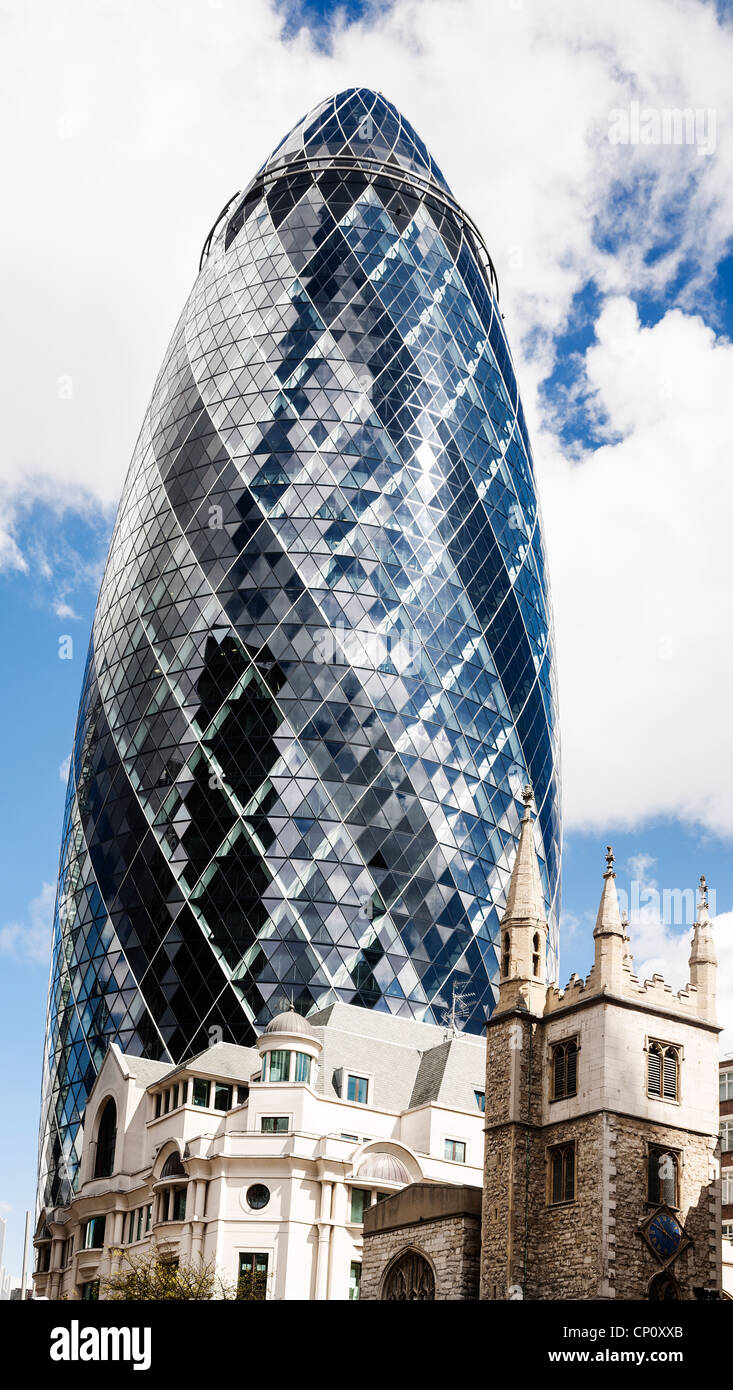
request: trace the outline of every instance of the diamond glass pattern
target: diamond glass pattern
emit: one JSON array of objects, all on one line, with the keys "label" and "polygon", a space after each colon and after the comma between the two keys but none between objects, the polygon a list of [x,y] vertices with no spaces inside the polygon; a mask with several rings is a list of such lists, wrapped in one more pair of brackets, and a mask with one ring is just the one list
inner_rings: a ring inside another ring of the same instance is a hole
[{"label": "diamond glass pattern", "polygon": [[65,1200],[76,1175],[84,1102],[110,1041],[133,1054],[178,1061],[219,1037],[246,1044],[289,996],[303,1012],[336,999],[429,1021],[439,1020],[459,985],[476,1031],[493,1005],[499,919],[518,838],[523,784],[532,780],[538,809],[537,841],[555,952],[559,880],[559,761],[550,599],[530,447],[487,254],[419,137],[385,98],[360,88],[327,100],[293,130],[209,234],[200,271],[161,368],[125,484],[97,606],[79,711],[65,810],[48,1011],[40,1160],[42,1201]]}]

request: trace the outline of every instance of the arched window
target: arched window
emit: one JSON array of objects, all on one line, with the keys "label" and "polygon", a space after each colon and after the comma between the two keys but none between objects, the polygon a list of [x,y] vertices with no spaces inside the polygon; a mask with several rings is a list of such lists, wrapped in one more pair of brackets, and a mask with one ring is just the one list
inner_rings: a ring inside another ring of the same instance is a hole
[{"label": "arched window", "polygon": [[105,1103],[98,1129],[94,1173],[95,1178],[110,1176],[113,1173],[116,1143],[116,1107],[114,1101],[110,1098]]},{"label": "arched window", "polygon": [[679,1054],[675,1047],[654,1042],[649,1044],[647,1067],[647,1087],[649,1095],[675,1101],[679,1099]]},{"label": "arched window", "polygon": [[577,1040],[573,1038],[554,1046],[552,1054],[552,1093],[555,1100],[574,1096],[577,1091],[577,1059],[578,1049]]},{"label": "arched window", "polygon": [[552,1148],[549,1152],[550,1166],[550,1204],[556,1204],[573,1201],[575,1197],[575,1147],[573,1143],[569,1143]]},{"label": "arched window", "polygon": [[533,975],[536,979],[540,977],[540,966],[541,946],[539,933],[535,933],[533,939],[532,968]]},{"label": "arched window", "polygon": [[504,933],[503,942],[502,967],[501,969],[502,977],[507,978],[509,971],[510,941],[508,932]]},{"label": "arched window", "polygon": [[161,1170],[160,1177],[162,1179],[174,1177],[188,1177],[181,1161],[180,1155],[177,1151],[173,1151],[165,1161]]},{"label": "arched window", "polygon": [[678,1207],[678,1184],[679,1170],[678,1155],[674,1152],[655,1146],[650,1146],[648,1156],[648,1201],[656,1205],[664,1203],[671,1207]]},{"label": "arched window", "polygon": [[396,1261],[388,1272],[381,1297],[385,1301],[430,1301],[435,1299],[435,1282],[433,1270],[427,1259],[415,1250],[407,1250]]}]

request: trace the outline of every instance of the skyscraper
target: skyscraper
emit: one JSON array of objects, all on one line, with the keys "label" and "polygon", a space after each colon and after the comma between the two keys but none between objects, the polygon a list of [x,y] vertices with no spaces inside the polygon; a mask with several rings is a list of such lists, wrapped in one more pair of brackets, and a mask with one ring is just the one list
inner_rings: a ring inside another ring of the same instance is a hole
[{"label": "skyscraper", "polygon": [[494,999],[498,923],[518,839],[524,783],[532,781],[537,807],[537,847],[554,953],[559,885],[560,807],[556,700],[550,599],[530,447],[487,250],[419,137],[384,97],[359,88],[332,97],[301,121],[218,218],[204,245],[200,269],[158,376],[124,488],[98,601],[82,691],[66,801],[48,1013],[41,1144],[41,1199],[65,1198],[78,1162],[78,1128],[86,1094],[112,1038],[126,1051],[175,1061],[219,1038],[246,1044],[288,998],[302,1011],[335,999],[434,1022],[458,999],[468,1027],[478,1031]]}]

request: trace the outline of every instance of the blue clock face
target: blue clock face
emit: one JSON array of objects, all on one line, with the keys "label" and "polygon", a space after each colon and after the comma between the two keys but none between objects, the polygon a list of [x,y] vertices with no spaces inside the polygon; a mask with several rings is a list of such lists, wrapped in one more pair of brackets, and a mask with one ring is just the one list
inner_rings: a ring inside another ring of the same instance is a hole
[{"label": "blue clock face", "polygon": [[682,1235],[681,1227],[675,1218],[666,1212],[658,1212],[648,1226],[648,1236],[651,1246],[662,1259],[666,1260],[672,1257],[680,1246]]}]

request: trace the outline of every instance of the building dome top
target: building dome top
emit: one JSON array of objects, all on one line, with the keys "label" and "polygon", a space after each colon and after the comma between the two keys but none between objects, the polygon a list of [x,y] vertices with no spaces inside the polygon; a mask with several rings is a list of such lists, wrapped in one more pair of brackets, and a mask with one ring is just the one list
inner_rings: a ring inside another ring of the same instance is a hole
[{"label": "building dome top", "polygon": [[311,1037],[315,1037],[313,1030],[304,1017],[292,1008],[278,1014],[269,1022],[264,1030],[265,1034],[283,1033],[298,1034]]},{"label": "building dome top", "polygon": [[393,1155],[388,1153],[373,1151],[366,1154],[359,1164],[356,1176],[382,1182],[403,1183],[407,1184],[411,1181],[409,1174],[403,1163]]},{"label": "building dome top", "polygon": [[445,178],[417,133],[397,108],[380,93],[363,87],[347,89],[324,100],[303,117],[282,140],[262,167],[260,173],[273,171],[309,160],[342,158],[372,161],[414,174],[449,192]]}]

